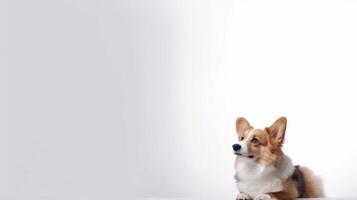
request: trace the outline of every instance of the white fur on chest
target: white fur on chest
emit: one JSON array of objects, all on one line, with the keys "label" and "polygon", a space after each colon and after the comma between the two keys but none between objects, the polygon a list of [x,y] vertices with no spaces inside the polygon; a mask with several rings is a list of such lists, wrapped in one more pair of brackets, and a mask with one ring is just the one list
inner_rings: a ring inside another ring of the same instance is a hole
[{"label": "white fur on chest", "polygon": [[266,166],[259,164],[252,160],[244,157],[238,159],[243,159],[242,162],[238,162],[235,167],[236,171],[236,175],[235,175],[239,191],[247,194],[253,198],[258,195],[263,194],[270,192],[275,192],[283,190],[283,184],[286,179],[292,175],[294,168],[289,157],[285,156],[283,160],[279,165],[275,166]]}]

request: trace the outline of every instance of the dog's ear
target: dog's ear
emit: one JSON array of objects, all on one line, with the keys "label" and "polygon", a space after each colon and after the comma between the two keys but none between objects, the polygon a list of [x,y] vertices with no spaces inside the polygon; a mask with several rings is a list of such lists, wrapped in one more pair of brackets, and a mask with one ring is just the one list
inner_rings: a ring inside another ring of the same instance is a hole
[{"label": "dog's ear", "polygon": [[266,130],[270,136],[274,144],[281,146],[283,144],[284,140],[287,123],[287,118],[285,117],[281,117],[275,121],[271,126],[266,128]]},{"label": "dog's ear", "polygon": [[245,130],[253,128],[246,119],[242,117],[238,117],[236,121],[236,130],[239,137],[242,137]]}]

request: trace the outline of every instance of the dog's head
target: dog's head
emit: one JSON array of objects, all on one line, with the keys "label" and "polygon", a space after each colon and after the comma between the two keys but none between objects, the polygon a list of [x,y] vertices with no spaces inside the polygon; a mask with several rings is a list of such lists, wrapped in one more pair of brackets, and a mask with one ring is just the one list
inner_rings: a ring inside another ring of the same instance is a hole
[{"label": "dog's head", "polygon": [[236,121],[236,129],[238,137],[238,143],[234,144],[233,147],[234,152],[238,157],[242,157],[244,159],[249,159],[257,162],[264,165],[272,165],[278,161],[281,158],[282,154],[281,148],[284,141],[285,132],[287,123],[287,119],[285,117],[281,117],[275,121],[272,125],[263,129],[254,129],[245,118],[239,117]]}]

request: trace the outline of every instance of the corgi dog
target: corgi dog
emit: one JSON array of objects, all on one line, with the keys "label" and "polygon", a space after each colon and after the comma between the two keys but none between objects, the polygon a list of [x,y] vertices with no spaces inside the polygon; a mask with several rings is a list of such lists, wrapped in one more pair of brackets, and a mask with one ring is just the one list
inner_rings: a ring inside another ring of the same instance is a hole
[{"label": "corgi dog", "polygon": [[294,166],[291,159],[283,153],[282,148],[285,136],[285,132],[287,124],[287,118],[281,117],[274,122],[271,126],[264,129],[254,129],[245,118],[239,117],[236,121],[236,129],[238,137],[238,143],[233,145],[233,151],[236,156],[235,165],[235,177],[239,193],[236,200],[269,200],[273,199],[282,200],[288,200],[298,198],[313,198],[324,197],[322,185],[322,181],[312,171],[305,167],[299,166]]}]

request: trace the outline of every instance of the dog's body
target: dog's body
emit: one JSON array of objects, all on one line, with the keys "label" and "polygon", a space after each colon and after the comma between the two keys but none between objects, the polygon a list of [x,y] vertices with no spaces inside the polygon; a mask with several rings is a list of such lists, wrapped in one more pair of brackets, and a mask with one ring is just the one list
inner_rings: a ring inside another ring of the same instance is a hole
[{"label": "dog's body", "polygon": [[236,126],[239,142],[233,145],[234,152],[237,156],[235,164],[235,168],[236,172],[235,177],[238,189],[240,192],[236,198],[239,200],[257,199],[255,200],[276,199],[282,200],[285,199],[294,199],[298,197],[308,198],[311,197],[323,197],[322,185],[320,180],[308,169],[304,167],[294,166],[290,158],[283,153],[281,149],[284,140],[286,125],[286,117],[281,117],[271,126],[263,130],[259,129],[254,129],[245,118],[237,118]]}]

